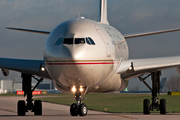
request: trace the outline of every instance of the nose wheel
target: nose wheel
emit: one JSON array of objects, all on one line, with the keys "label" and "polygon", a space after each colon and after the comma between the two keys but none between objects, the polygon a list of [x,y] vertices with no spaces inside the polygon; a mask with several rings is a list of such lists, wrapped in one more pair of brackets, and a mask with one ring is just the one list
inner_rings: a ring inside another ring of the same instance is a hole
[{"label": "nose wheel", "polygon": [[78,106],[77,105],[76,103],[73,103],[70,108],[70,112],[71,116],[78,116],[78,115],[82,116],[86,116],[87,114],[88,109],[87,108],[86,104],[83,103]]},{"label": "nose wheel", "polygon": [[86,104],[82,103],[82,105],[81,103],[79,107],[79,111],[78,111],[80,116],[86,116],[87,114],[88,109],[87,108]]},{"label": "nose wheel", "polygon": [[70,112],[71,116],[78,116],[78,111],[77,104],[75,103],[73,103],[70,108]]},{"label": "nose wheel", "polygon": [[77,115],[82,116],[86,116],[88,111],[86,104],[82,103],[82,100],[86,98],[82,98],[81,95],[82,91],[77,91],[75,94],[74,100],[75,98],[76,102],[77,103],[73,103],[70,107],[70,112],[71,116],[79,116]]}]

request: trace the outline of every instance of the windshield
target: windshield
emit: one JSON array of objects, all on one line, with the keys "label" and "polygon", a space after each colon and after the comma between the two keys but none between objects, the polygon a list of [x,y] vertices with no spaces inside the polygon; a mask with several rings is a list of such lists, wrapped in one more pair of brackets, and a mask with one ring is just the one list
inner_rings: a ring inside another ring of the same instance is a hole
[{"label": "windshield", "polygon": [[85,43],[85,39],[83,38],[75,38],[75,44],[84,44]]},{"label": "windshield", "polygon": [[73,44],[73,38],[64,38],[63,44]]}]

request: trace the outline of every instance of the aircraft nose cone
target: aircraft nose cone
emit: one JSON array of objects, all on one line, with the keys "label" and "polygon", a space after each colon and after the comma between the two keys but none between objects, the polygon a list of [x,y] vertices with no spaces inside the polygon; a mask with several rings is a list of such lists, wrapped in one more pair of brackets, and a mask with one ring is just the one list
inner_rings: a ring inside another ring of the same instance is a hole
[{"label": "aircraft nose cone", "polygon": [[80,47],[78,46],[64,46],[63,51],[63,55],[64,59],[69,60],[79,60],[83,58],[85,53],[85,50],[82,49],[85,47],[81,46]]}]

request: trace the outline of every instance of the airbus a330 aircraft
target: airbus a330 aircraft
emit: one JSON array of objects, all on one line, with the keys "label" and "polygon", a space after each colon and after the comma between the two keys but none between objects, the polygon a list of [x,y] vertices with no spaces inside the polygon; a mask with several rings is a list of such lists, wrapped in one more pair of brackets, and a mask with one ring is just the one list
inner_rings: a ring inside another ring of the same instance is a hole
[{"label": "airbus a330 aircraft", "polygon": [[[32,97],[32,92],[43,79],[44,78],[51,80],[59,91],[67,93],[74,93],[74,99],[77,101],[70,106],[70,113],[73,117],[78,115],[83,116],[87,115],[88,110],[86,105],[82,103],[83,97],[87,92],[102,93],[122,91],[127,87],[129,79],[137,77],[145,83],[145,79],[150,76],[152,79],[152,88],[146,84],[152,91],[152,104],[149,99],[145,99],[143,105],[144,114],[150,114],[150,111],[159,109],[161,114],[166,114],[166,100],[164,99],[158,100],[157,94],[159,93],[160,85],[160,80],[161,70],[176,67],[180,66],[180,57],[150,58],[152,59],[128,59],[129,55],[128,46],[125,39],[149,35],[175,31],[179,31],[180,29],[174,29],[151,32],[137,34],[123,35],[116,29],[109,25],[107,18],[107,0],[100,0],[100,21],[98,22],[80,17],[76,19],[68,20],[60,24],[51,32],[7,27],[7,29],[38,33],[48,35],[44,49],[44,60],[30,60],[20,59],[0,58],[0,67],[6,77],[11,69],[22,73],[22,80],[24,96],[27,96],[27,102],[20,100],[18,103],[18,115],[25,115],[25,113],[31,110],[36,115],[42,115],[42,105],[41,101],[37,100],[33,102]],[[37,79],[38,81],[37,85],[31,90],[31,81],[32,77]],[[39,75],[40,79],[34,77]],[[146,74],[147,77],[141,77]]]}]

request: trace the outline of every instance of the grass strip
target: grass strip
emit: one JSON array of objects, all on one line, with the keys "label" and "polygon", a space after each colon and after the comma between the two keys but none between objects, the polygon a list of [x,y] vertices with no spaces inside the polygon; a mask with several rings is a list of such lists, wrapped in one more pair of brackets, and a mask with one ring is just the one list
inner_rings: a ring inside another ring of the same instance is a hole
[{"label": "grass strip", "polygon": [[[88,98],[87,100],[83,100],[83,104],[84,102],[88,107],[88,109],[99,111],[103,111],[115,113],[142,113],[143,111],[143,100],[146,99],[151,99],[151,94],[86,94],[88,95],[83,96]],[[35,99],[41,100],[45,102],[56,103],[58,104],[71,105],[71,104],[77,102],[73,100],[73,95],[71,94],[56,94],[56,96],[49,97],[37,98]],[[180,113],[180,103],[179,105],[180,100],[180,96],[174,96],[162,94],[163,95],[158,96],[160,100],[161,99],[166,99],[167,105],[167,112],[170,113]],[[153,111],[156,112],[158,111]]]}]

